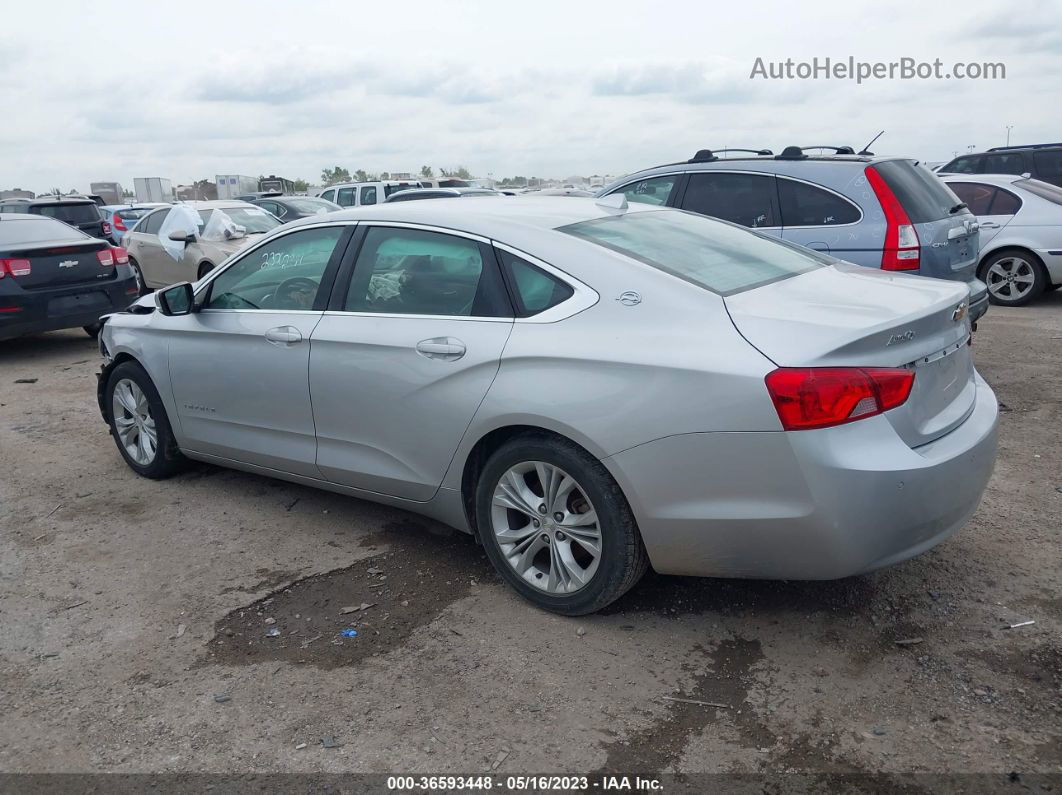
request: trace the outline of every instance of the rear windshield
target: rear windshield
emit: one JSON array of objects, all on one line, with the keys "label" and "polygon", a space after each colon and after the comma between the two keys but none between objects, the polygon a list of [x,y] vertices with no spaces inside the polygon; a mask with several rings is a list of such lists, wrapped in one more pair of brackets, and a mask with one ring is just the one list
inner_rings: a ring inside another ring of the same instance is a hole
[{"label": "rear windshield", "polygon": [[48,220],[0,220],[0,246],[6,247],[24,244],[32,244],[44,242],[67,241],[80,241],[91,239],[78,230],[64,223]]},{"label": "rear windshield", "polygon": [[1023,179],[1014,182],[1013,185],[1023,188],[1029,192],[1055,204],[1062,205],[1062,188],[1048,183],[1033,179]]},{"label": "rear windshield", "polygon": [[952,209],[961,202],[933,172],[908,160],[890,160],[876,163],[873,167],[882,177],[899,201],[913,224],[927,223],[949,217]]},{"label": "rear windshield", "polygon": [[138,209],[129,209],[116,211],[115,215],[124,220],[136,220],[142,217],[151,211],[151,208],[140,208]]},{"label": "rear windshield", "polygon": [[329,212],[337,208],[332,202],[316,198],[289,198],[285,202],[300,212],[313,213]]},{"label": "rear windshield", "polygon": [[100,220],[99,212],[95,203],[84,203],[82,204],[50,204],[34,205],[31,212],[72,224],[87,223]]},{"label": "rear windshield", "polygon": [[723,296],[727,296],[823,267],[824,262],[813,256],[738,227],[696,214],[674,210],[632,212],[560,227],[558,231],[564,232],[626,255]]}]

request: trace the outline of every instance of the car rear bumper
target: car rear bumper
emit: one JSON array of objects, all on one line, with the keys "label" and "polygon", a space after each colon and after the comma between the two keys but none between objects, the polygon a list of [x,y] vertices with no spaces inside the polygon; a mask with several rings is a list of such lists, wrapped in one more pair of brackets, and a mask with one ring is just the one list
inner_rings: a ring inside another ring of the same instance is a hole
[{"label": "car rear bumper", "polygon": [[[132,275],[105,283],[92,283],[54,289],[23,290],[15,285],[0,285],[0,340],[9,339],[26,334],[85,326],[98,322],[101,315],[123,309],[136,299],[136,280]],[[19,312],[5,312],[1,310],[19,308]],[[16,292],[10,292],[10,287],[15,287]]]},{"label": "car rear bumper", "polygon": [[959,427],[931,443],[912,449],[901,441],[884,415],[817,432],[703,433],[672,436],[633,448],[604,460],[629,498],[654,569],[668,574],[779,579],[837,579],[896,563],[926,551],[959,529],[975,511],[993,469],[997,442],[998,405],[992,389],[977,375],[977,395],[972,413]]}]

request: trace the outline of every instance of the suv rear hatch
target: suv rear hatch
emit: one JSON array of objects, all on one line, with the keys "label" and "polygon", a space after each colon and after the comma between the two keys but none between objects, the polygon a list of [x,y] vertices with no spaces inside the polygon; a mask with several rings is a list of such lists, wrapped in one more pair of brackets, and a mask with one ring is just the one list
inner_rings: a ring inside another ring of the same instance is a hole
[{"label": "suv rear hatch", "polygon": [[31,205],[30,213],[46,216],[66,223],[93,237],[103,238],[103,222],[96,204],[89,200],[77,202],[59,202]]},{"label": "suv rear hatch", "polygon": [[895,159],[878,162],[866,169],[868,178],[887,216],[889,212],[888,203],[893,200],[897,201],[917,234],[917,258],[897,260],[897,270],[909,269],[920,275],[967,282],[972,300],[978,300],[987,289],[976,277],[979,236],[976,219],[962,204],[961,200],[933,173],[911,160]]},{"label": "suv rear hatch", "polygon": [[933,441],[961,424],[973,408],[976,392],[970,342],[970,324],[964,308],[968,299],[964,287],[840,263],[723,298],[736,328],[754,346],[780,367],[904,367],[916,372],[908,401],[884,414],[905,443],[914,447]]}]

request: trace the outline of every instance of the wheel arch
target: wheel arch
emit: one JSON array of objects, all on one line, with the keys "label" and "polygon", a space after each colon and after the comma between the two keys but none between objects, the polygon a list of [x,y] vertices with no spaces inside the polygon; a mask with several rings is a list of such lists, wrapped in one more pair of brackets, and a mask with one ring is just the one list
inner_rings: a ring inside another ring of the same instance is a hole
[{"label": "wheel arch", "polygon": [[[475,507],[475,494],[480,472],[486,462],[494,452],[511,439],[521,436],[535,436],[558,439],[575,445],[600,462],[605,454],[597,452],[579,438],[580,434],[571,434],[530,422],[515,422],[510,424],[501,425],[483,433],[479,437],[471,446],[464,458],[461,470],[460,488],[462,505],[467,523],[474,537],[479,538]],[[610,469],[603,460],[606,469]]]},{"label": "wheel arch", "polygon": [[978,261],[977,272],[978,278],[981,278],[985,265],[990,258],[1005,251],[1011,251],[1020,252],[1029,256],[1034,263],[1038,265],[1046,277],[1048,276],[1045,265],[1039,255],[1032,249],[1026,245],[1019,243],[1009,242],[1005,240],[995,244],[995,240],[988,250],[980,252]]},{"label": "wheel arch", "polygon": [[127,351],[120,351],[109,361],[104,364],[97,376],[97,398],[102,418],[105,423],[110,423],[110,408],[105,398],[106,386],[112,371],[122,363],[130,361],[134,362],[143,368],[143,364],[132,354]]}]

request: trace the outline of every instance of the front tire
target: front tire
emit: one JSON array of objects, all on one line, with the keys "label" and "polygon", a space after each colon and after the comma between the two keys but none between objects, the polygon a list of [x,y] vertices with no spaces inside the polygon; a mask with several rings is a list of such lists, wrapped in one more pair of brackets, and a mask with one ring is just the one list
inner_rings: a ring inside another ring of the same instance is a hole
[{"label": "front tire", "polygon": [[109,375],[105,392],[106,405],[110,409],[108,418],[112,436],[127,464],[139,475],[153,479],[162,479],[172,476],[187,466],[187,460],[179,451],[161,399],[146,371],[137,362],[127,361],[115,367]]},{"label": "front tire", "polygon": [[502,577],[523,597],[539,607],[559,614],[574,616],[595,612],[619,598],[641,578],[648,566],[648,558],[633,514],[620,488],[601,463],[570,441],[542,435],[527,435],[509,440],[491,455],[479,475],[475,497],[477,528],[487,555]]},{"label": "front tire", "polygon": [[978,271],[978,276],[988,287],[990,302],[997,305],[1017,307],[1025,305],[1039,297],[1044,291],[1047,281],[1045,269],[1038,257],[1030,252],[1020,249],[1004,249],[993,254],[984,261]]}]

